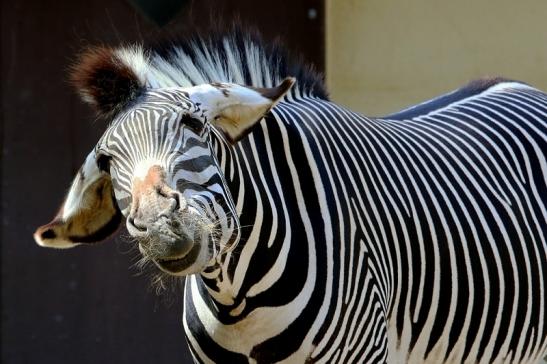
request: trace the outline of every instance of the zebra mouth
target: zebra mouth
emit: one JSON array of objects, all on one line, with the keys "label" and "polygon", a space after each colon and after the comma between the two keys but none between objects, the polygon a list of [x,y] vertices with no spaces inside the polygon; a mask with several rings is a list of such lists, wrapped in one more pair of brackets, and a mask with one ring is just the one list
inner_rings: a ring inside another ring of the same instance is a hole
[{"label": "zebra mouth", "polygon": [[176,274],[182,272],[195,263],[199,255],[200,249],[200,244],[194,244],[190,251],[182,257],[153,258],[154,263],[162,270],[170,274]]}]

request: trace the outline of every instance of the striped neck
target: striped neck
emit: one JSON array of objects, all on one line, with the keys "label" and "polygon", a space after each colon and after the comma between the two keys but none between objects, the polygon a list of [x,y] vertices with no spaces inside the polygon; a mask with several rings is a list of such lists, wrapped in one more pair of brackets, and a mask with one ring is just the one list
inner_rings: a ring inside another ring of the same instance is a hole
[{"label": "striped neck", "polygon": [[[298,246],[291,246],[291,241],[301,235],[304,242],[306,233],[302,222],[289,221],[289,211],[298,211],[298,202],[294,193],[280,187],[292,185],[292,177],[287,168],[282,168],[278,165],[280,160],[285,160],[287,151],[283,147],[288,141],[279,133],[286,128],[286,122],[270,113],[247,137],[235,145],[229,143],[214,130],[211,134],[211,149],[217,160],[239,217],[240,227],[234,234],[234,249],[220,257],[216,264],[205,271],[202,275],[204,286],[219,309],[219,315],[226,314],[226,320],[237,320],[239,316],[261,305],[261,301],[268,295],[268,300],[276,296],[291,301],[305,283],[307,275],[307,259],[310,254],[306,245]],[[293,292],[288,292],[286,287],[279,278],[281,274],[289,276],[289,272],[295,288]],[[287,264],[287,259],[300,257],[300,264]]]}]

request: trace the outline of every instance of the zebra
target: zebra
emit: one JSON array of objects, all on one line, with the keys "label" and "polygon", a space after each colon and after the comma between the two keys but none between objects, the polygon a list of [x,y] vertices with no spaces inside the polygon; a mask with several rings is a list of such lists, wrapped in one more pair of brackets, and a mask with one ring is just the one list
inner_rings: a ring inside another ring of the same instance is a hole
[{"label": "zebra", "polygon": [[476,80],[458,90],[385,117],[366,117],[329,101],[321,75],[276,44],[266,44],[255,34],[238,30],[174,41],[158,46],[127,45],[91,48],[83,52],[70,77],[83,98],[110,124],[81,167],[56,218],[36,230],[34,238],[41,247],[66,248],[103,241],[124,222],[145,260],[166,276],[185,277],[183,324],[189,348],[196,363],[527,363],[539,362],[547,352],[546,297],[546,144],[547,94],[521,82],[498,78]]}]

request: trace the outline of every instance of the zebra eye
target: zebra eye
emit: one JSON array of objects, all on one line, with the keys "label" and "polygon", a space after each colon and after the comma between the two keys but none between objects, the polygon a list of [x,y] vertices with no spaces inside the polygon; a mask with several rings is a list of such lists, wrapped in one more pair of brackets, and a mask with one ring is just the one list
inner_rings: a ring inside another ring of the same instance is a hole
[{"label": "zebra eye", "polygon": [[201,134],[202,133],[204,128],[204,124],[199,120],[195,118],[188,114],[184,114],[181,119],[181,123],[188,127],[194,132],[197,134]]},{"label": "zebra eye", "polygon": [[110,162],[112,158],[112,157],[105,154],[99,154],[96,159],[97,167],[102,171],[108,173],[110,172]]}]

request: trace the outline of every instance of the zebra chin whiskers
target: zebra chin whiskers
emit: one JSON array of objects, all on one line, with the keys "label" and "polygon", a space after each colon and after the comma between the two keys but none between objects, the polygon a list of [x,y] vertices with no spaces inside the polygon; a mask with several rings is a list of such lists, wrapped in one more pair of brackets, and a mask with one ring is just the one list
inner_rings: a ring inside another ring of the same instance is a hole
[{"label": "zebra chin whiskers", "polygon": [[150,276],[150,284],[149,289],[154,292],[156,296],[160,296],[165,304],[169,306],[173,304],[176,300],[180,300],[182,296],[181,293],[183,284],[185,277],[175,276],[166,273],[162,271],[157,271]]},{"label": "zebra chin whiskers", "polygon": [[136,270],[135,276],[143,275],[153,264],[151,259],[148,255],[142,254],[139,248],[139,240],[129,234],[122,233],[120,236],[122,243],[127,244],[129,248],[125,253],[128,254],[132,254],[131,261],[130,269]]},{"label": "zebra chin whiskers", "polygon": [[175,276],[162,271],[156,268],[151,259],[143,256],[133,267],[137,267],[138,271],[137,276],[148,276],[148,290],[161,298],[162,303],[166,304],[166,306],[171,306],[176,300],[180,300],[182,289],[182,284],[185,278],[184,276]]},{"label": "zebra chin whiskers", "polygon": [[130,249],[124,252],[126,254],[134,254],[131,258],[132,263],[129,270],[135,271],[134,276],[147,276],[149,281],[148,290],[161,298],[161,302],[168,307],[177,301],[180,301],[182,286],[181,284],[185,277],[174,276],[157,269],[151,257],[145,254],[142,254],[138,248],[139,240],[128,234],[122,234],[121,239],[122,243],[130,245]]}]

